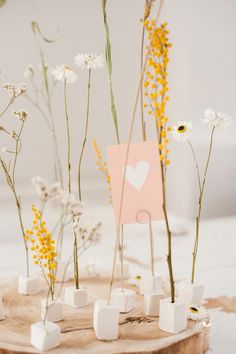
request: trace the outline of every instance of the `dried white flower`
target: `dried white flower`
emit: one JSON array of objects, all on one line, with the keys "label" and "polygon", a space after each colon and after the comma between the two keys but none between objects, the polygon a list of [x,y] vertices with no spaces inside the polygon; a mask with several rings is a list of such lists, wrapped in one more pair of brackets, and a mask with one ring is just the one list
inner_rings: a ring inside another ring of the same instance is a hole
[{"label": "dried white flower", "polygon": [[46,181],[42,178],[39,176],[35,176],[37,177],[32,178],[32,184],[35,186],[37,194],[40,196],[41,200],[45,202],[49,200],[49,199],[53,199],[58,198],[62,191],[59,183],[54,183],[50,186],[47,181]]},{"label": "dried white flower", "polygon": [[55,79],[59,81],[63,81],[63,83],[66,79],[66,82],[71,83],[72,83],[77,80],[77,76],[75,72],[68,66],[64,65],[59,65],[61,66],[56,66],[51,72]]},{"label": "dried white flower", "polygon": [[13,110],[12,113],[15,117],[17,117],[20,121],[24,122],[28,116],[29,115],[27,111],[26,113],[26,111],[22,109],[22,110],[17,111]]},{"label": "dried white flower", "polygon": [[204,118],[202,119],[202,123],[207,124],[208,124],[210,128],[225,129],[229,126],[231,122],[231,118],[225,114],[221,112],[215,112],[212,108],[208,108],[204,113]]},{"label": "dried white flower", "polygon": [[179,121],[178,120],[177,125],[173,126],[171,131],[172,135],[172,136],[175,140],[184,142],[188,140],[192,133],[192,125],[191,121],[185,122],[187,121]]},{"label": "dried white flower", "polygon": [[78,200],[74,194],[67,193],[66,191],[62,190],[58,196],[58,199],[60,203],[66,207],[66,213],[74,217],[79,217],[83,214],[84,210],[84,207],[81,201],[79,199]]},{"label": "dried white flower", "polygon": [[32,77],[34,74],[33,66],[30,64],[28,64],[24,72],[23,71],[23,76],[26,78]]},{"label": "dried white flower", "polygon": [[3,85],[4,89],[6,89],[10,97],[14,96],[18,96],[25,93],[26,91],[26,87],[25,83],[21,83],[16,86],[13,84],[11,84],[7,82]]},{"label": "dried white flower", "polygon": [[74,59],[74,61],[77,67],[78,67],[81,69],[94,69],[101,68],[103,67],[105,62],[104,59],[103,55],[89,54],[78,54]]}]

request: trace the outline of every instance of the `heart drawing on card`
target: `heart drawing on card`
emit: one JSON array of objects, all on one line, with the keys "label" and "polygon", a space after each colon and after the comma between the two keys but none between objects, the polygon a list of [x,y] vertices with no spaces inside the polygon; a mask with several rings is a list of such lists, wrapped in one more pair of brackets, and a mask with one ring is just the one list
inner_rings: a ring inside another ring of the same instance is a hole
[{"label": "heart drawing on card", "polygon": [[[126,169],[126,173],[125,177],[126,179],[135,189],[140,190],[141,190],[145,182],[148,175],[149,169],[149,162],[147,161],[142,160],[138,162],[137,163],[135,167],[134,167],[130,165],[127,165]],[[124,168],[123,166],[122,173],[124,176]]]}]

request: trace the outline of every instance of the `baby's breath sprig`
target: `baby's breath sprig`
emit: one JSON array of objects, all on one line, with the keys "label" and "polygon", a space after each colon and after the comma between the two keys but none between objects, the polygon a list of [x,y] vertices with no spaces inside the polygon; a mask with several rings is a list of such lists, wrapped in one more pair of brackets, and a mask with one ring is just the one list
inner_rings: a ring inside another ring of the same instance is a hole
[{"label": "baby's breath sprig", "polygon": [[52,233],[49,232],[46,226],[46,223],[43,219],[42,211],[38,209],[33,205],[32,210],[34,217],[32,223],[32,228],[25,230],[25,240],[30,243],[33,256],[34,264],[40,267],[49,289],[50,294],[53,301],[54,299],[55,286],[56,278],[56,258],[57,256],[55,240],[53,238]]},{"label": "baby's breath sprig", "polygon": [[112,202],[111,189],[111,182],[109,173],[107,165],[108,164],[104,161],[103,160],[101,151],[99,148],[97,144],[97,142],[94,138],[93,142],[93,146],[97,159],[96,164],[98,168],[98,170],[102,172],[104,174],[106,181],[109,193],[109,200],[110,204]]},{"label": "baby's breath sprig", "polygon": [[[25,124],[28,114],[24,109],[19,111],[13,110],[13,115],[18,118],[20,125],[18,130],[14,130],[10,131],[6,128],[2,126],[0,128],[0,132],[4,133],[13,141],[14,145],[14,149],[8,149],[5,147],[1,148],[2,153],[7,154],[7,156],[13,157],[13,159],[10,158],[7,162],[0,154],[0,162],[8,185],[13,195],[16,204],[18,217],[26,254],[26,274],[29,278],[29,265],[28,244],[25,238],[24,227],[23,223],[22,212],[21,199],[17,191],[15,177],[18,158],[21,151],[22,145],[22,136]],[[6,113],[7,110],[17,97],[21,96],[25,91],[25,86],[19,85],[18,89],[14,85],[6,84],[4,87],[12,92],[10,104],[5,108],[2,114]]]}]

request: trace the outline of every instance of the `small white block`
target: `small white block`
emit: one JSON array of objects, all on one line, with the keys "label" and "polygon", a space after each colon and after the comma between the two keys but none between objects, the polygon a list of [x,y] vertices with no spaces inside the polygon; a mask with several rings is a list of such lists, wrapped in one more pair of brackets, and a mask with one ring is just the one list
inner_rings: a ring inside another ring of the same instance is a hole
[{"label": "small white block", "polygon": [[129,312],[134,309],[134,308],[136,304],[136,295],[135,291],[127,289],[125,289],[117,288],[112,291],[111,298],[111,303],[119,308],[119,312],[125,313]]},{"label": "small white block", "polygon": [[60,327],[56,324],[47,321],[45,325],[43,322],[39,322],[31,325],[31,345],[41,352],[44,352],[56,347],[60,346],[60,331],[61,333]]},{"label": "small white block", "polygon": [[[119,263],[115,265],[115,279],[116,279],[120,280],[122,277],[122,271],[121,273],[122,268],[120,263]],[[129,265],[126,263],[124,263],[123,266],[123,275],[124,279],[128,279],[130,276]]]},{"label": "small white block", "polygon": [[179,284],[178,291],[178,297],[180,301],[185,302],[186,302],[189,307],[191,304],[195,304],[197,306],[202,306],[203,296],[204,290],[204,286],[195,283],[191,283],[183,282]]},{"label": "small white block", "polygon": [[156,292],[159,292],[162,288],[162,278],[159,276],[148,274],[146,274],[141,277],[140,286],[140,294]]},{"label": "small white block", "polygon": [[47,300],[48,299],[43,299],[41,302],[41,318],[43,321],[45,317],[45,313],[47,304],[48,303],[48,309],[46,319],[49,322],[58,322],[64,319],[63,310],[63,304],[60,300],[54,301],[53,301],[50,299],[49,298],[47,303]]},{"label": "small white block", "polygon": [[59,282],[66,282],[70,280],[70,273],[66,262],[62,260],[57,260],[56,265],[57,263],[56,272],[56,281]]},{"label": "small white block", "polygon": [[36,277],[29,277],[19,276],[18,281],[18,293],[25,295],[30,295],[37,294],[40,290],[40,279]]},{"label": "small white block", "polygon": [[88,293],[86,288],[82,287],[81,287],[78,289],[75,288],[75,286],[65,287],[64,303],[74,308],[82,307],[88,305]]},{"label": "small white block", "polygon": [[175,303],[171,303],[171,298],[168,298],[160,300],[159,321],[159,328],[164,331],[169,333],[176,334],[186,329],[187,323],[187,307],[186,303],[181,302],[177,299]]},{"label": "small white block", "polygon": [[145,293],[144,296],[143,305],[144,305],[143,309],[144,313],[148,316],[159,316],[159,312],[160,302],[164,297],[164,293],[162,292],[158,292],[154,293]]},{"label": "small white block", "polygon": [[4,308],[3,303],[1,297],[0,300],[0,320],[4,320],[5,318]]},{"label": "small white block", "polygon": [[107,301],[101,300],[97,300],[95,303],[94,307],[93,320],[93,325],[96,337],[100,340],[114,340],[118,338],[119,313],[119,308],[113,305],[108,305]]}]

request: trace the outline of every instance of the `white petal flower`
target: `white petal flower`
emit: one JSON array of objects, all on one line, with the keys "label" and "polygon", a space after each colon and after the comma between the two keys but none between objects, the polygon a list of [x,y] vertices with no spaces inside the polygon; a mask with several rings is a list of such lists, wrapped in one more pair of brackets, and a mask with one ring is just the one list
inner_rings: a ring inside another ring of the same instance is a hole
[{"label": "white petal flower", "polygon": [[28,64],[24,72],[23,73],[24,77],[27,78],[32,77],[34,74],[33,66],[30,64]]},{"label": "white petal flower", "polygon": [[171,131],[172,135],[175,140],[184,142],[188,140],[192,133],[192,125],[191,121],[185,122],[187,121],[179,121],[178,120],[177,125],[173,126]]},{"label": "white petal flower", "polygon": [[60,203],[66,207],[67,214],[68,214],[74,217],[78,217],[82,215],[84,211],[84,207],[81,201],[75,197],[75,195],[65,192],[67,191],[61,190],[60,194],[58,195],[58,199]]},{"label": "white petal flower", "polygon": [[102,68],[104,65],[104,59],[103,55],[89,54],[78,54],[74,59],[74,61],[77,67],[78,67],[81,69],[93,69]]},{"label": "white petal flower", "polygon": [[66,79],[66,82],[71,83],[75,82],[77,80],[77,76],[75,72],[68,66],[64,65],[59,65],[61,66],[56,66],[51,72],[55,79],[59,81],[63,81],[63,83]]},{"label": "white petal flower", "polygon": [[207,124],[208,124],[210,128],[212,128],[214,127],[218,129],[225,129],[229,126],[231,122],[231,118],[225,114],[221,112],[215,112],[212,108],[208,108],[204,113],[204,118],[202,119],[202,123]]},{"label": "white petal flower", "polygon": [[193,304],[188,308],[188,310],[187,315],[188,319],[195,321],[199,321],[206,317],[208,313],[206,308],[197,306]]}]

